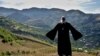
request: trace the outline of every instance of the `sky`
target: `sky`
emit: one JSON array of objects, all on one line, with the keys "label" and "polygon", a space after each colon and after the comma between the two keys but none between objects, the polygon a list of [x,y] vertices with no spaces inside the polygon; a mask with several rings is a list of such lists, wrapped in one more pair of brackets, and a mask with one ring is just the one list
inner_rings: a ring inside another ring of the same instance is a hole
[{"label": "sky", "polygon": [[100,5],[99,7],[100,3],[100,0],[0,0],[0,7],[13,8],[21,10],[27,8],[37,7],[40,8],[58,8],[66,10],[76,9],[77,11],[77,9],[82,11],[86,13],[100,13]]}]

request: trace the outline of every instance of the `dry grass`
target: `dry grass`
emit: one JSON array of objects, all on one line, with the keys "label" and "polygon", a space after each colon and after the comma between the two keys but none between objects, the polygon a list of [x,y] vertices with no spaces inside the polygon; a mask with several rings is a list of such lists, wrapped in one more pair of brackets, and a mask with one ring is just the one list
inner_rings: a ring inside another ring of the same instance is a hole
[{"label": "dry grass", "polygon": [[[0,41],[0,52],[2,55],[0,56],[3,56],[3,53],[5,55],[7,51],[11,53],[11,56],[58,56],[57,53],[57,49],[54,47],[53,47],[46,45],[36,42],[25,40],[20,40],[16,41],[19,43],[13,42],[13,43],[12,47],[9,43],[5,43],[5,44],[1,42],[1,39]],[[73,56],[96,56],[94,55],[81,52],[73,52]]]}]

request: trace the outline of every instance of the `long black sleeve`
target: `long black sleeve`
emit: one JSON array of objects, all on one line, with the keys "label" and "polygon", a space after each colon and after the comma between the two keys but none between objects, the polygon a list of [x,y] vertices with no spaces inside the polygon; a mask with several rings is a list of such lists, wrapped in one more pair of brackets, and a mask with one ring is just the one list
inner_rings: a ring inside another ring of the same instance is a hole
[{"label": "long black sleeve", "polygon": [[55,37],[57,32],[58,27],[58,23],[54,28],[55,29],[53,29],[46,34],[46,36],[52,40],[54,40]]},{"label": "long black sleeve", "polygon": [[71,32],[74,39],[75,40],[77,40],[82,37],[82,34],[78,31],[70,24],[69,23],[69,28]]}]

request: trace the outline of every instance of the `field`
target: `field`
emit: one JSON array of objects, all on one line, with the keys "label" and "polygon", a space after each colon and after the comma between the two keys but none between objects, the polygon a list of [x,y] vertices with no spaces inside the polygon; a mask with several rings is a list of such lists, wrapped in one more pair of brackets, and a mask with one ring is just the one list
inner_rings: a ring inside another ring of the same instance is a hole
[{"label": "field", "polygon": [[[57,48],[55,46],[51,46],[48,44],[44,44],[38,41],[34,40],[31,41],[27,39],[20,40],[16,40],[16,43],[14,40],[11,45],[11,43],[2,43],[1,39],[2,40],[1,38],[0,40],[0,56],[58,56],[57,53]],[[95,55],[82,52],[73,52],[73,56],[97,56]]]}]

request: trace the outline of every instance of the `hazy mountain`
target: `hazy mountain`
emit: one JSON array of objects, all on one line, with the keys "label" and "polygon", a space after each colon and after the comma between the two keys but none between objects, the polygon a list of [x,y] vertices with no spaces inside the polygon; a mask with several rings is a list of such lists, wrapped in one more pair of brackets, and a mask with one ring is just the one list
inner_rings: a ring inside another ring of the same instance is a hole
[{"label": "hazy mountain", "polygon": [[21,23],[22,21],[23,23],[30,19],[31,18],[19,12],[14,12],[16,13],[13,13],[7,16],[7,17],[17,21]]},{"label": "hazy mountain", "polygon": [[[94,48],[92,47],[96,48],[94,47],[100,47],[100,14],[87,14],[79,10],[71,10],[67,11],[60,9],[54,8],[50,9],[42,8],[32,8],[28,9],[18,10],[17,11],[17,12],[13,12],[14,13],[8,14],[10,13],[6,14],[7,17],[16,19],[17,22],[22,22],[20,23],[26,24],[30,26],[33,26],[40,29],[44,30],[48,30],[54,27],[59,21],[61,16],[65,16],[66,17],[66,21],[67,21],[72,24],[75,28],[81,32],[82,32],[83,36],[84,37],[80,39],[79,42],[81,43],[81,47],[83,46],[84,48],[89,47]],[[16,10],[17,9],[13,9],[13,10],[9,9],[6,10],[1,13],[3,16],[3,13],[6,13],[10,10],[11,10],[11,12],[14,10],[15,10],[16,11]],[[1,12],[1,8],[0,10]]]},{"label": "hazy mountain", "polygon": [[0,7],[0,16],[7,16],[13,13],[18,11],[18,10],[10,8],[8,8]]}]

